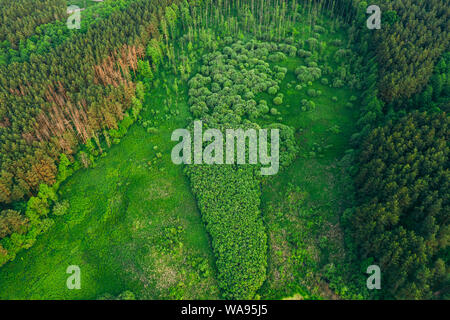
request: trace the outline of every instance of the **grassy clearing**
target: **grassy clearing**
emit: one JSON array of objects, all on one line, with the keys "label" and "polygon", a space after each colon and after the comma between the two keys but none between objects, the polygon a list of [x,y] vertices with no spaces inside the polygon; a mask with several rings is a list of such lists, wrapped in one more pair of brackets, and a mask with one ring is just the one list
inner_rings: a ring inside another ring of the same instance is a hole
[{"label": "grassy clearing", "polygon": [[[61,198],[70,201],[70,213],[57,219],[55,224],[49,232],[40,237],[32,249],[20,253],[15,260],[2,267],[0,274],[0,299],[94,299],[106,293],[117,295],[126,290],[131,290],[140,299],[188,298],[193,299],[218,298],[218,291],[214,277],[213,262],[209,241],[187,181],[180,166],[174,166],[170,159],[171,142],[170,135],[173,130],[185,126],[185,119],[189,115],[184,98],[177,102],[178,115],[164,121],[156,134],[151,135],[138,125],[133,125],[119,144],[112,147],[106,156],[98,160],[95,167],[78,171],[61,186]],[[165,93],[161,88],[146,97],[146,108],[143,112],[143,119],[154,119],[151,108],[161,116],[166,106]],[[66,268],[70,265],[79,265],[81,269],[81,290],[67,290],[66,285]],[[155,156],[161,152],[161,159]]]}]

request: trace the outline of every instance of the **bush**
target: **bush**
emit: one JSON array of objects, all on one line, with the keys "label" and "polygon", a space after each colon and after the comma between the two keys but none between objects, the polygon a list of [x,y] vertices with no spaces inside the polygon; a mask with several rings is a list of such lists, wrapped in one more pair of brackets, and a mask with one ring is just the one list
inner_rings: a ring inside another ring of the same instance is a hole
[{"label": "bush", "polygon": [[281,52],[276,52],[276,53],[269,55],[268,60],[272,62],[280,62],[286,60],[286,58],[287,58],[285,54]]},{"label": "bush", "polygon": [[[259,210],[260,198],[260,192],[259,180],[254,177],[252,169],[248,167],[220,166],[198,166],[192,165],[187,167],[187,171],[190,178],[193,191],[198,199],[199,206],[208,231],[213,239],[213,248],[216,258],[216,264],[218,272],[218,283],[226,299],[252,299],[266,278],[267,254],[267,237],[265,233]],[[236,197],[237,194],[244,196],[246,200],[244,204],[240,201],[241,197]]]},{"label": "bush", "polygon": [[54,205],[52,213],[57,216],[61,216],[67,213],[70,206],[69,202],[67,200],[63,200],[63,201],[58,202]]},{"label": "bush", "polygon": [[335,39],[330,42],[331,44],[331,45],[339,47],[342,46],[342,41],[339,39]]},{"label": "bush", "polygon": [[326,29],[324,27],[317,25],[315,25],[313,29],[314,32],[319,33],[326,33]]},{"label": "bush", "polygon": [[147,132],[150,134],[157,134],[159,132],[157,128],[153,127],[149,127],[148,129],[147,127]]},{"label": "bush", "polygon": [[312,54],[311,52],[306,50],[300,49],[299,49],[297,54],[298,54],[299,57],[304,58],[310,57]]},{"label": "bush", "polygon": [[252,91],[248,91],[244,94],[244,98],[247,100],[253,99],[254,97],[254,95]]},{"label": "bush", "polygon": [[285,78],[285,73],[281,72],[277,72],[279,73],[276,73],[275,77],[277,78],[275,79],[282,80]]},{"label": "bush", "polygon": [[269,112],[269,108],[267,104],[260,104],[258,107],[258,112],[262,114],[265,114]]},{"label": "bush", "polygon": [[273,86],[269,88],[268,91],[269,94],[274,95],[276,94],[278,90],[277,89],[275,86]]},{"label": "bush", "polygon": [[321,69],[317,67],[311,67],[301,66],[295,69],[295,71],[298,80],[303,83],[306,83],[310,81],[314,81],[320,78],[322,75]]},{"label": "bush", "polygon": [[283,102],[283,98],[279,96],[278,96],[273,99],[273,103],[276,105],[281,105]]},{"label": "bush", "polygon": [[333,126],[327,130],[332,133],[337,134],[341,133],[341,130],[339,126],[337,125],[335,125]]},{"label": "bush", "polygon": [[334,79],[333,83],[333,87],[336,88],[340,88],[344,86],[344,82],[340,79],[336,78],[337,79]]},{"label": "bush", "polygon": [[317,95],[317,94],[316,90],[312,89],[308,89],[307,92],[308,96],[312,97],[316,97]]},{"label": "bush", "polygon": [[312,51],[316,50],[319,46],[319,42],[316,38],[312,38],[312,37],[308,39],[307,42],[310,50]]}]

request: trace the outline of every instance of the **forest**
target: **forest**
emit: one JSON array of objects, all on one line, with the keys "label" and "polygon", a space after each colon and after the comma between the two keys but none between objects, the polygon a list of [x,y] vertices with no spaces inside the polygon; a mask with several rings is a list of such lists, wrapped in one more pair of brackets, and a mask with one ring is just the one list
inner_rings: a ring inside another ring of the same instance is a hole
[{"label": "forest", "polygon": [[[358,0],[119,0],[90,1],[52,0],[0,0],[0,299],[100,299],[105,300],[164,299],[374,299],[450,299],[450,250],[449,115],[450,105],[449,0],[380,0],[381,29],[367,28],[369,2]],[[272,176],[260,175],[261,164],[173,164],[171,132],[182,127],[192,131],[196,120],[202,120],[203,129],[275,129],[280,131],[280,171]],[[84,277],[80,291],[66,288],[67,266],[78,265]],[[381,268],[381,290],[369,289],[367,268],[373,264]],[[80,6],[80,29],[67,27],[69,5]]]}]

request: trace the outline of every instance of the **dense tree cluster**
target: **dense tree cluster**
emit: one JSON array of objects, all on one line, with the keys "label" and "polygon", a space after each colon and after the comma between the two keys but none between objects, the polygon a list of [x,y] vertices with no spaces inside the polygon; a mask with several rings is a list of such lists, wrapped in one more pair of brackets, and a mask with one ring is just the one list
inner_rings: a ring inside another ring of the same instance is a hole
[{"label": "dense tree cluster", "polygon": [[12,62],[18,62],[29,61],[31,55],[36,54],[41,55],[47,53],[51,48],[55,48],[71,38],[71,36],[82,33],[86,33],[90,25],[109,16],[113,12],[120,9],[123,9],[135,0],[125,0],[119,1],[111,0],[107,0],[85,8],[80,15],[80,29],[69,29],[67,26],[67,14],[62,15],[59,20],[44,24],[37,25],[34,30],[33,34],[19,41],[18,45],[13,45],[8,41],[0,41],[0,65],[6,65]]},{"label": "dense tree cluster", "polygon": [[383,273],[384,298],[429,298],[443,296],[449,293],[441,290],[448,284],[448,249],[450,230],[448,219],[449,209],[449,143],[449,115],[442,113],[429,115],[425,113],[413,113],[394,123],[389,123],[372,131],[362,146],[358,161],[360,167],[355,179],[359,203],[352,214],[345,217],[352,233],[358,256],[379,265]]},{"label": "dense tree cluster", "polygon": [[234,167],[227,165],[193,165],[188,171],[193,191],[197,198],[199,207],[208,230],[212,238],[212,245],[216,257],[219,285],[223,291],[224,297],[232,299],[252,299],[266,277],[267,255],[267,239],[260,214],[260,189],[255,166],[245,165]]},{"label": "dense tree cluster", "polygon": [[450,52],[446,52],[439,60],[435,67],[429,82],[422,91],[414,95],[412,98],[405,101],[400,101],[396,102],[396,109],[403,110],[413,110],[418,109],[439,111],[439,109],[448,113],[450,110]]},{"label": "dense tree cluster", "polygon": [[442,54],[448,47],[450,37],[449,32],[450,4],[449,0],[431,0],[427,1],[415,0],[382,1],[381,8],[383,12],[383,27],[376,32],[376,52],[379,65],[379,84],[380,94],[384,101],[389,102],[398,99],[407,99],[424,88],[428,82],[433,70],[434,65]]},{"label": "dense tree cluster", "polygon": [[54,189],[44,184],[42,184],[37,195],[30,198],[24,209],[25,213],[10,209],[4,210],[0,213],[0,266],[9,261],[14,260],[17,254],[20,250],[30,248],[34,243],[38,235],[51,227],[54,221],[48,217],[50,211],[50,207],[58,200]]},{"label": "dense tree cluster", "polygon": [[67,0],[44,0],[40,1],[28,0],[17,0],[13,1],[3,0],[0,3],[0,43],[8,44],[15,48],[19,45],[19,42],[34,34],[36,27],[62,18],[66,16]]},{"label": "dense tree cluster", "polygon": [[[240,41],[223,49],[223,53],[215,52],[204,56],[201,71],[189,81],[190,90],[189,91],[191,111],[198,118],[210,114],[209,121],[213,123],[240,123],[241,117],[246,116],[251,119],[255,119],[269,111],[262,104],[255,101],[255,96],[273,87],[277,87],[281,81],[272,79],[275,74],[269,67],[268,63],[263,60],[269,52],[277,50],[277,45],[252,41],[244,46]],[[230,107],[233,112],[229,112]]]}]

